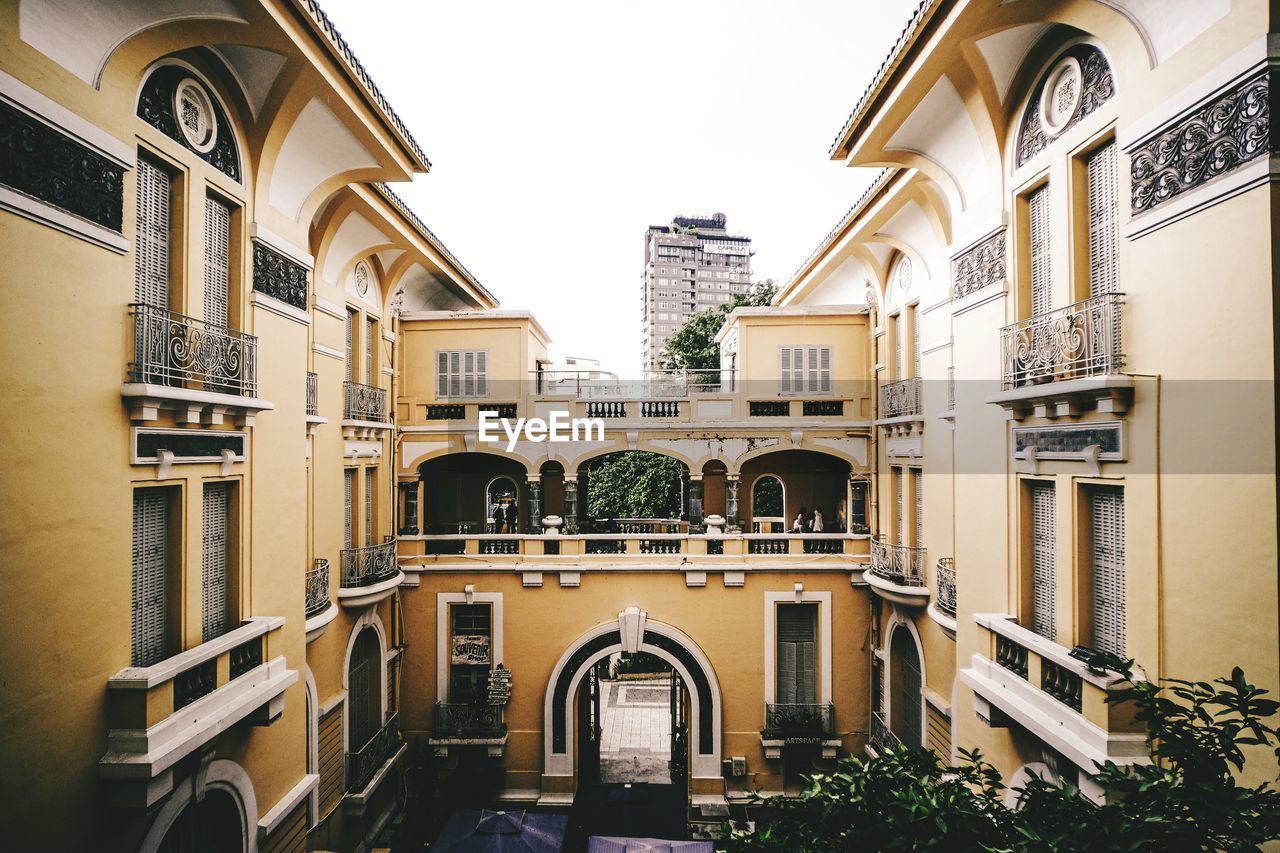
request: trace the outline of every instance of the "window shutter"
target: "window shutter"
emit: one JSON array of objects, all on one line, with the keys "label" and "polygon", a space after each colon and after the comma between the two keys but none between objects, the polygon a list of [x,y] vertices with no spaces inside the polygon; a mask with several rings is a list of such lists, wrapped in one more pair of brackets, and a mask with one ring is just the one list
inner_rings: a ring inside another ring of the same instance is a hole
[{"label": "window shutter", "polygon": [[819,374],[820,376],[820,386],[818,391],[825,394],[831,392],[831,347],[823,347],[819,350],[820,356]]},{"label": "window shutter", "polygon": [[808,393],[814,392],[819,388],[818,357],[818,347],[808,347],[806,350],[807,358],[806,371],[805,375],[806,379],[803,390]]},{"label": "window shutter", "polygon": [[1032,309],[1033,316],[1048,313],[1052,307],[1051,286],[1051,251],[1049,213],[1050,204],[1049,185],[1046,184],[1029,195],[1029,201]]},{"label": "window shutter", "polygon": [[138,157],[136,170],[137,188],[137,215],[135,249],[135,298],[137,302],[165,309],[169,309],[171,186],[169,176],[162,170],[144,158]]},{"label": "window shutter", "polygon": [[167,609],[167,593],[168,545],[167,541],[168,509],[167,492],[160,489],[139,489],[134,492],[132,560],[132,666],[149,666],[164,659]]},{"label": "window shutter", "polygon": [[481,397],[487,397],[489,393],[487,370],[487,351],[476,351],[476,396]]},{"label": "window shutter", "polygon": [[354,317],[352,312],[348,309],[345,319],[345,329],[346,351],[345,357],[346,377],[349,380],[353,378],[354,374],[353,338],[354,334]]},{"label": "window shutter", "polygon": [[1089,224],[1090,295],[1095,296],[1116,292],[1118,288],[1117,230],[1118,203],[1117,180],[1117,151],[1114,140],[1097,151],[1087,159],[1087,173]]},{"label": "window shutter", "polygon": [[896,507],[895,528],[895,543],[903,545],[904,523],[904,512],[905,508],[903,490],[903,477],[901,468],[893,468],[893,478]]},{"label": "window shutter", "polygon": [[790,394],[792,390],[791,383],[791,348],[782,346],[779,350],[779,394]]},{"label": "window shutter", "polygon": [[777,666],[778,670],[777,699],[778,704],[815,704],[817,679],[816,664],[816,632],[817,604],[784,604],[778,606],[776,613]]},{"label": "window shutter", "polygon": [[462,379],[461,352],[454,351],[449,353],[449,396],[454,397],[462,396]]},{"label": "window shutter", "polygon": [[914,498],[914,540],[912,544],[917,547],[923,547],[923,482],[921,469],[911,469],[911,481]]},{"label": "window shutter", "polygon": [[208,641],[226,632],[228,625],[228,483],[206,483],[203,490],[202,533],[202,610],[203,640]]},{"label": "window shutter", "polygon": [[920,317],[918,310],[912,309],[910,314],[911,324],[910,331],[912,342],[913,369],[912,376],[917,377],[921,377],[921,354]]},{"label": "window shutter", "polygon": [[437,384],[436,395],[439,400],[448,397],[448,363],[449,353],[442,351],[437,352]]},{"label": "window shutter", "polygon": [[796,661],[796,703],[812,705],[817,704],[816,688],[817,679],[816,666],[816,644],[811,641],[797,644]]},{"label": "window shutter", "polygon": [[375,367],[374,360],[375,351],[376,321],[371,319],[367,322],[366,333],[365,360],[364,376],[365,374],[365,384],[370,385],[374,385],[374,371]]},{"label": "window shutter", "polygon": [[354,488],[355,470],[347,467],[344,471],[344,548],[351,550],[354,546],[353,492]]},{"label": "window shutter", "polygon": [[796,692],[797,676],[797,644],[779,641],[777,657],[778,677],[778,685],[777,704],[795,704],[797,700]]},{"label": "window shutter", "polygon": [[475,397],[475,353],[471,351],[462,352],[463,362],[463,393],[465,397]]},{"label": "window shutter", "polygon": [[375,544],[374,535],[374,516],[373,512],[376,468],[371,467],[365,468],[364,499],[365,528],[364,533],[364,546]]},{"label": "window shutter", "polygon": [[1122,491],[1113,489],[1098,489],[1092,492],[1090,503],[1091,516],[1094,649],[1124,657],[1126,644],[1125,569],[1124,495]]},{"label": "window shutter", "polygon": [[1056,640],[1056,529],[1055,487],[1049,483],[1036,483],[1031,486],[1032,532],[1032,630],[1050,640]]},{"label": "window shutter", "polygon": [[903,316],[900,312],[893,317],[894,327],[894,362],[893,367],[895,380],[900,380],[904,378],[905,368],[902,361],[903,345],[903,338],[905,334],[906,327]]},{"label": "window shutter", "polygon": [[228,326],[229,283],[230,271],[230,226],[231,208],[212,197],[206,197],[205,216],[204,320],[210,324],[223,327]]}]

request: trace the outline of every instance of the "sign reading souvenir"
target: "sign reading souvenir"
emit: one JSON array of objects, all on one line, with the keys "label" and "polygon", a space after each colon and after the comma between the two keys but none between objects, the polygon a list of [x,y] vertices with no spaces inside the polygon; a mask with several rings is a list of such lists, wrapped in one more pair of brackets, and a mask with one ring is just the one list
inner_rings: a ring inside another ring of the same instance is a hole
[{"label": "sign reading souvenir", "polygon": [[490,674],[488,682],[488,704],[493,705],[506,705],[510,699],[512,688],[512,673],[500,663]]},{"label": "sign reading souvenir", "polygon": [[472,665],[487,665],[490,661],[490,637],[485,635],[456,634],[453,638],[451,661],[453,664]]}]

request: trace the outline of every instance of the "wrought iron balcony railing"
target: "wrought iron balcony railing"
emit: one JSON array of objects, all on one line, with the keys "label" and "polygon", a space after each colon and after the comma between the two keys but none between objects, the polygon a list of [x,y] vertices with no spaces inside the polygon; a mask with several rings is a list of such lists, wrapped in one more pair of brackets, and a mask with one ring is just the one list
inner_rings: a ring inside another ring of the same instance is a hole
[{"label": "wrought iron balcony railing", "polygon": [[925,584],[924,574],[925,548],[891,543],[878,536],[872,538],[872,570],[875,574],[899,584],[910,586],[921,586]]},{"label": "wrought iron balcony railing", "polygon": [[374,422],[387,422],[387,393],[385,389],[350,381],[344,381],[344,419]]},{"label": "wrought iron balcony railing", "polygon": [[936,577],[936,587],[935,602],[938,608],[953,616],[956,614],[956,579],[954,563],[954,558],[944,557],[938,559],[935,567]]},{"label": "wrought iron balcony railing", "polygon": [[318,375],[313,372],[308,372],[306,383],[306,414],[312,416],[318,416]]},{"label": "wrought iron balcony railing", "polygon": [[880,755],[887,751],[900,749],[903,745],[900,739],[892,731],[882,713],[877,711],[872,713],[871,722],[871,745]]},{"label": "wrought iron balcony railing", "polygon": [[435,706],[435,720],[433,736],[437,738],[492,738],[501,737],[506,731],[506,726],[503,720],[503,705],[448,703],[437,702]]},{"label": "wrought iron balcony railing", "polygon": [[381,544],[341,550],[342,568],[341,587],[346,588],[356,588],[369,586],[394,577],[398,571],[396,555],[397,544],[395,537],[389,537]]},{"label": "wrought iron balcony railing", "polygon": [[888,418],[920,416],[921,410],[920,378],[914,377],[880,386],[880,418]]},{"label": "wrought iron balcony railing", "polygon": [[346,779],[348,792],[359,792],[364,790],[378,771],[398,750],[401,743],[398,725],[398,715],[392,715],[380,730],[376,733],[357,751],[346,753]]},{"label": "wrought iron balcony railing", "polygon": [[834,737],[835,730],[834,717],[834,706],[830,704],[779,704],[767,703],[765,707],[765,724],[761,735],[767,739],[783,739],[806,738],[824,739]]},{"label": "wrought iron balcony railing", "polygon": [[326,610],[330,606],[329,589],[329,582],[330,568],[328,559],[317,558],[306,574],[306,617],[310,618]]},{"label": "wrought iron balcony railing", "polygon": [[207,391],[249,397],[256,397],[256,337],[152,305],[137,303],[130,306],[134,319],[135,337],[134,359],[130,367],[130,381],[172,386],[188,385]]},{"label": "wrought iron balcony railing", "polygon": [[1113,293],[1093,297],[1063,308],[1037,315],[1005,327],[1001,331],[1002,373],[1002,391],[1028,385],[1117,373],[1124,365],[1121,318],[1122,294]]}]

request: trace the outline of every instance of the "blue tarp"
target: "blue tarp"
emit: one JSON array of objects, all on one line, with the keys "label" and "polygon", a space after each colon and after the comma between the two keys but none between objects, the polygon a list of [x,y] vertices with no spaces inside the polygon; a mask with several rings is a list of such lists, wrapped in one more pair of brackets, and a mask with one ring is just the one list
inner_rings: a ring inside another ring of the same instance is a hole
[{"label": "blue tarp", "polygon": [[522,811],[498,811],[466,809],[454,813],[431,849],[435,851],[458,853],[557,853],[562,849],[568,819],[565,815],[532,814]]}]

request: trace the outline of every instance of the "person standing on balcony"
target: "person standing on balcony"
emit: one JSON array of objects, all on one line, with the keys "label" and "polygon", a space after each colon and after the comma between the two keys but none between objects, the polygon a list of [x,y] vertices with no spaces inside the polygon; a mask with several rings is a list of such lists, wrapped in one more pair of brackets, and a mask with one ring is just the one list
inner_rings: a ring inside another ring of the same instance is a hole
[{"label": "person standing on balcony", "polygon": [[820,533],[824,532],[824,520],[820,508],[815,508],[811,526],[811,532],[816,533]]},{"label": "person standing on balcony", "polygon": [[792,533],[802,533],[806,532],[807,521],[806,520],[806,509],[802,507],[793,523],[791,530]]}]

